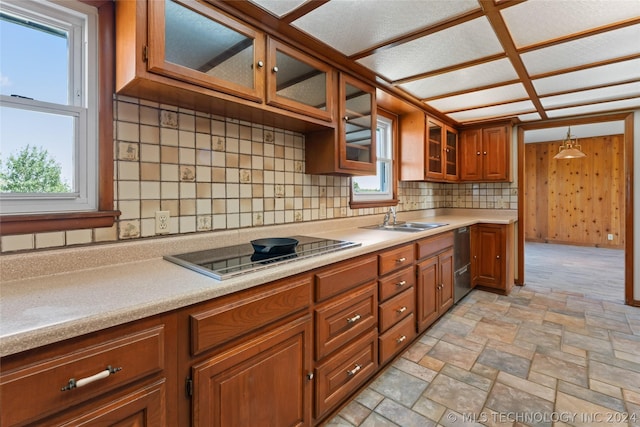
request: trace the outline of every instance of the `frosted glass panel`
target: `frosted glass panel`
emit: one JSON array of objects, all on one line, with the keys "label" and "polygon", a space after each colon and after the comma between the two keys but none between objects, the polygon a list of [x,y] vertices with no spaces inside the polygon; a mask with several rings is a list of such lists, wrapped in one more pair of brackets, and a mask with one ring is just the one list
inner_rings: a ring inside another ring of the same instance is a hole
[{"label": "frosted glass panel", "polygon": [[495,61],[489,62],[466,68],[414,81],[399,85],[403,89],[421,99],[434,97],[445,94],[517,79],[518,77],[516,72],[508,59],[502,59]]},{"label": "frosted glass panel", "polygon": [[640,43],[636,42],[640,39],[640,24],[629,27],[580,39],[525,53],[521,57],[530,75],[533,76],[537,74],[579,66],[633,54],[640,53]]},{"label": "frosted glass panel", "polygon": [[487,19],[483,17],[465,23],[377,53],[359,60],[358,62],[393,81],[401,78],[435,70],[503,52],[502,48]]},{"label": "frosted glass panel", "polygon": [[522,114],[517,116],[519,120],[521,120],[523,122],[529,121],[533,121],[540,120],[541,118],[540,114],[536,113],[531,113],[527,114]]},{"label": "frosted glass panel", "polygon": [[522,113],[527,113],[535,111],[532,101],[523,101],[512,103],[489,107],[481,108],[449,114],[447,115],[454,120],[462,122],[466,121],[504,117]]},{"label": "frosted glass panel", "polygon": [[440,99],[429,101],[427,103],[438,110],[443,112],[460,110],[475,107],[519,99],[528,98],[528,94],[522,84],[514,84],[510,85],[477,91]]},{"label": "frosted glass panel", "polygon": [[625,20],[632,16],[640,16],[640,1],[634,0],[601,1],[585,0],[559,1],[539,0],[531,0],[502,10],[501,12],[517,47],[526,46],[580,32],[593,28]]},{"label": "frosted glass panel", "polygon": [[608,87],[565,94],[540,99],[545,108],[550,108],[566,106],[590,102],[595,102],[625,98],[636,96],[640,96],[640,82],[624,84]]},{"label": "frosted glass panel", "polygon": [[609,102],[602,103],[585,106],[575,107],[548,111],[547,115],[551,118],[584,114],[612,110],[632,108],[640,108],[640,98],[633,98],[633,99]]},{"label": "frosted glass panel", "polygon": [[349,1],[331,1],[293,22],[293,25],[310,34],[348,56],[399,36],[411,33],[415,30],[427,27],[450,18],[478,8],[477,0],[439,1],[407,0],[394,2],[392,6],[388,1],[373,0],[353,0]]},{"label": "frosted glass panel", "polygon": [[600,85],[608,83],[622,82],[628,80],[639,78],[640,63],[640,59],[635,59],[605,66],[601,66],[544,78],[532,81],[538,94],[540,95]]}]

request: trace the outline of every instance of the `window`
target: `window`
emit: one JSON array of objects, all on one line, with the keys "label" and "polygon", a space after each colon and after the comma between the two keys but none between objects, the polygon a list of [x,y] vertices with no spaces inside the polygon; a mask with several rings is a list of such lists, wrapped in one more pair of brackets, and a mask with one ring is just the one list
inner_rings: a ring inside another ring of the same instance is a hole
[{"label": "window", "polygon": [[78,2],[64,2],[60,4],[42,1],[4,1],[0,13],[0,141],[0,213],[5,214],[23,214],[92,211],[98,210],[98,79],[97,38],[98,16],[97,9]]},{"label": "window", "polygon": [[395,180],[393,156],[394,152],[394,137],[395,133],[394,122],[392,116],[379,112],[376,131],[377,153],[377,174],[374,176],[364,176],[352,177],[351,181],[352,185],[352,195],[351,206],[356,207],[361,204],[364,206],[376,206],[395,205],[397,201],[395,199]]}]

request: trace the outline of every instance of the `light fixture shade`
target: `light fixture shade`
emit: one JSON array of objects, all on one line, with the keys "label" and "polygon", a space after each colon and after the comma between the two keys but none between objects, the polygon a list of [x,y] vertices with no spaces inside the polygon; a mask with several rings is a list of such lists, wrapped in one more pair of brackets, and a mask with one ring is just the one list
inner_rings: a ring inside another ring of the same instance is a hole
[{"label": "light fixture shade", "polygon": [[559,153],[554,156],[554,159],[567,159],[582,158],[587,156],[580,149],[581,147],[578,143],[577,138],[571,136],[571,131],[569,126],[566,138],[562,143],[559,148]]},{"label": "light fixture shade", "polygon": [[568,159],[581,158],[586,157],[586,154],[576,148],[571,147],[573,148],[567,148],[561,151],[553,157],[555,158],[553,159]]}]

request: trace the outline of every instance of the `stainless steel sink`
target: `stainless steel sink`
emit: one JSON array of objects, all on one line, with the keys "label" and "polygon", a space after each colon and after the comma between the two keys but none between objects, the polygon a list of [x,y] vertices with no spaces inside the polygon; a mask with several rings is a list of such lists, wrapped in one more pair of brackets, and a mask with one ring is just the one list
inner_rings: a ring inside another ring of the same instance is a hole
[{"label": "stainless steel sink", "polygon": [[398,223],[388,225],[378,224],[370,226],[360,227],[366,229],[373,229],[382,230],[397,231],[414,232],[425,231],[436,228],[448,225],[447,223],[438,223],[416,222],[396,222]]}]

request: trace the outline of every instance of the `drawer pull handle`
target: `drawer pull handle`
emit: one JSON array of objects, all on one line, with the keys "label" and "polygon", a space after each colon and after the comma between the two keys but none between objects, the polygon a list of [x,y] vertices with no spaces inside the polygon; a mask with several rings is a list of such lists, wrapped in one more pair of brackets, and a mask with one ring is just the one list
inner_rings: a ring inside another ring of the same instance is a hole
[{"label": "drawer pull handle", "polygon": [[402,258],[396,259],[396,263],[402,263],[406,261],[406,258],[404,257],[400,257]]},{"label": "drawer pull handle", "polygon": [[362,366],[358,364],[356,364],[354,368],[352,370],[348,370],[347,373],[348,376],[351,377],[355,375],[355,374],[361,370]]},{"label": "drawer pull handle", "polygon": [[407,309],[407,307],[405,306],[402,307],[396,310],[398,314],[400,314],[406,311]]},{"label": "drawer pull handle", "polygon": [[82,387],[98,380],[106,378],[122,369],[121,367],[117,368],[113,368],[109,365],[106,369],[94,375],[76,380],[73,378],[70,379],[67,385],[61,388],[61,391],[65,391],[70,390],[76,388]]},{"label": "drawer pull handle", "polygon": [[357,314],[356,315],[350,318],[347,318],[347,322],[348,324],[352,324],[356,322],[361,319],[361,315]]},{"label": "drawer pull handle", "polygon": [[404,335],[403,335],[395,340],[399,344],[405,341],[408,338]]},{"label": "drawer pull handle", "polygon": [[407,282],[404,280],[401,281],[396,284],[397,287],[401,287],[405,285],[406,285]]}]

